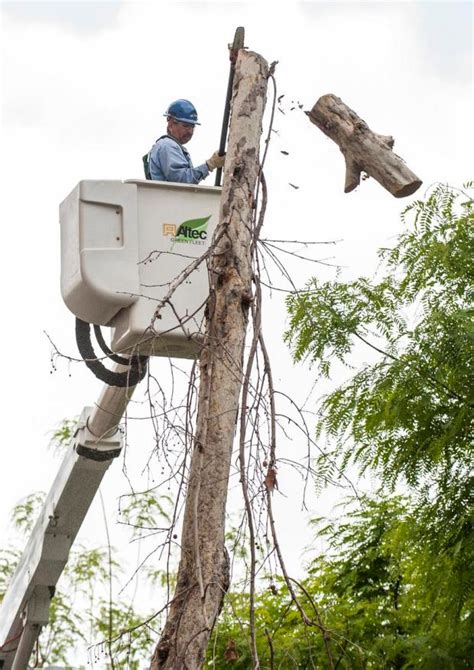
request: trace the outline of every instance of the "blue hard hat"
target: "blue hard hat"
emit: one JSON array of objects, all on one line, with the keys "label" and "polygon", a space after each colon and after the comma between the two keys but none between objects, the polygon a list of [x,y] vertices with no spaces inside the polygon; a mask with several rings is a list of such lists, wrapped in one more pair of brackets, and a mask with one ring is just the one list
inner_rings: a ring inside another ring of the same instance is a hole
[{"label": "blue hard hat", "polygon": [[178,99],[170,104],[164,116],[169,116],[178,121],[194,125],[199,125],[197,112],[194,106],[190,101],[183,99]]}]

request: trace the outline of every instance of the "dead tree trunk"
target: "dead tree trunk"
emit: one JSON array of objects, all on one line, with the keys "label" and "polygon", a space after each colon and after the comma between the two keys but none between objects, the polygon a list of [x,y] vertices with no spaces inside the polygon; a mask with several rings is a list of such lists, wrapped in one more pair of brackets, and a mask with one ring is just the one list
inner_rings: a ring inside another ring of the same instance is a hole
[{"label": "dead tree trunk", "polygon": [[200,361],[200,385],[197,424],[188,485],[181,544],[181,556],[175,592],[164,629],[152,659],[151,670],[195,670],[202,667],[209,639],[229,585],[229,563],[224,543],[226,501],[232,449],[242,381],[244,344],[251,296],[251,261],[250,257],[254,196],[258,172],[259,143],[267,88],[268,67],[266,61],[257,54],[240,50],[236,65],[231,121],[216,247],[210,261],[210,287],[205,342]]},{"label": "dead tree trunk", "polygon": [[407,166],[403,160],[393,152],[394,138],[390,136],[385,136],[374,133],[362,119],[339,98],[331,94],[326,94],[319,99],[310,112],[306,112],[312,122],[338,145],[345,158],[346,164],[345,193],[350,192],[359,185],[361,172],[365,172],[376,180],[393,195],[398,198],[410,195],[418,189],[422,182]]}]

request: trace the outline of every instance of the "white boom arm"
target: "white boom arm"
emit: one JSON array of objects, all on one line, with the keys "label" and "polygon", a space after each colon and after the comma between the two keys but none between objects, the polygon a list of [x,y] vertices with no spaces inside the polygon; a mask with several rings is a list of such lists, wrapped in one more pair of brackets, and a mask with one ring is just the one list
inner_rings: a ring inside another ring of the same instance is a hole
[{"label": "white boom arm", "polygon": [[[76,433],[62,463],[3,600],[0,606],[0,670],[25,670],[42,626],[48,623],[50,602],[58,580],[68,560],[69,551],[104,476],[114,457],[118,456],[123,446],[119,424],[135,388],[105,387],[95,408],[84,407]],[[124,366],[116,366],[116,372],[125,370]]]}]

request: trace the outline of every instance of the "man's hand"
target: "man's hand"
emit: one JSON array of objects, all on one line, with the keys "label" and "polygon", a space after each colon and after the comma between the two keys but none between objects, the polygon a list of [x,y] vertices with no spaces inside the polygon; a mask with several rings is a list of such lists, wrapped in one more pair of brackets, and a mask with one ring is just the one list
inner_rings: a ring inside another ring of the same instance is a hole
[{"label": "man's hand", "polygon": [[206,162],[207,165],[210,171],[212,171],[216,168],[222,168],[224,167],[225,159],[225,154],[221,156],[221,154],[220,156],[217,150]]}]

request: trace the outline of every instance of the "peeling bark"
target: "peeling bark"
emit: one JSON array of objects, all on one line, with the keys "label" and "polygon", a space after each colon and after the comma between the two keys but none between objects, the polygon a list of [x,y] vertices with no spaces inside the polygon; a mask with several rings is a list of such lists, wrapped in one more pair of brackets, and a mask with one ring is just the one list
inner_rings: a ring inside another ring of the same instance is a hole
[{"label": "peeling bark", "polygon": [[236,63],[231,120],[219,222],[216,232],[217,244],[210,261],[210,294],[208,303],[205,342],[200,361],[200,385],[197,422],[188,486],[181,543],[181,556],[175,593],[170,605],[168,618],[152,659],[151,670],[195,670],[202,667],[208,642],[229,585],[229,562],[224,543],[226,502],[233,441],[243,374],[243,355],[251,289],[251,249],[254,196],[259,167],[258,158],[269,66],[259,54],[240,50]]},{"label": "peeling bark", "polygon": [[394,196],[398,198],[404,197],[412,194],[418,189],[422,182],[407,166],[403,160],[393,152],[394,138],[374,133],[362,119],[339,98],[330,93],[321,97],[307,114],[312,122],[338,145],[345,158],[346,165],[345,192],[350,192],[359,185],[362,170],[375,179]]}]

